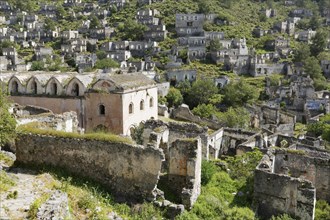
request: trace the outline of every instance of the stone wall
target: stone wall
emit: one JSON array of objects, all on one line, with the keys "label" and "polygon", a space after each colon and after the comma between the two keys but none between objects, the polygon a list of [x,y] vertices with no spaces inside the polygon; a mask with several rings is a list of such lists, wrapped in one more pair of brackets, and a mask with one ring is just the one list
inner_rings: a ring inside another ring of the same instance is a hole
[{"label": "stone wall", "polygon": [[127,144],[104,141],[48,136],[29,134],[21,134],[17,136],[16,145],[16,150],[17,162],[25,164],[41,165],[45,164],[66,169],[71,172],[94,180],[99,182],[109,189],[114,194],[116,198],[124,198],[128,201],[146,199],[154,199],[154,193],[158,180],[162,162],[164,158],[162,150],[151,147],[135,146]]},{"label": "stone wall", "polygon": [[330,203],[330,155],[325,152],[320,152],[316,155],[312,153],[305,152],[305,154],[300,154],[294,151],[277,150],[275,154],[274,172],[286,174],[296,178],[304,179],[308,180],[312,182],[316,189],[316,195],[317,199],[321,199],[326,200]]},{"label": "stone wall", "polygon": [[223,126],[224,125],[216,121],[207,119],[205,118],[201,118],[198,116],[196,116],[190,111],[188,106],[184,104],[180,106],[172,111],[172,116],[175,118],[183,120],[187,120],[187,121],[199,124],[202,124],[209,127],[210,128],[216,130],[222,128]]},{"label": "stone wall", "polygon": [[291,177],[290,176],[272,173],[268,170],[262,169],[255,169],[254,193],[255,201],[257,205],[257,215],[263,219],[269,219],[273,215],[279,215],[283,213],[286,213],[300,219],[313,219],[314,217],[315,189],[310,181],[300,179]]},{"label": "stone wall", "polygon": [[202,157],[201,148],[201,144],[200,140],[196,139],[182,139],[174,142],[169,149],[169,164],[168,175],[169,185],[174,191],[178,193],[181,197],[182,202],[187,209],[191,209],[191,208],[196,201],[201,191],[201,163]]}]

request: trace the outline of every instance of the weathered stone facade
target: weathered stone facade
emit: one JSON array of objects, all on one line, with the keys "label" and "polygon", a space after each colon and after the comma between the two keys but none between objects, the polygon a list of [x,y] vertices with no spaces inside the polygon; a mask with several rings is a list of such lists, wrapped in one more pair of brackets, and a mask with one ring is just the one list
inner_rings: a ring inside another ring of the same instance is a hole
[{"label": "weathered stone facade", "polygon": [[193,124],[185,123],[180,124],[171,122],[169,123],[165,123],[161,121],[150,120],[146,122],[144,127],[143,140],[144,145],[151,143],[160,148],[162,148],[165,154],[165,160],[162,165],[162,170],[163,174],[167,174],[162,178],[162,182],[174,193],[178,195],[178,200],[184,204],[185,208],[190,209],[197,199],[200,193],[202,149],[202,141],[206,141],[199,138],[207,131],[203,128]]},{"label": "weathered stone facade", "polygon": [[169,186],[181,196],[182,202],[186,208],[190,209],[196,201],[198,197],[201,192],[201,162],[202,158],[201,143],[199,139],[182,139],[180,140],[176,140],[169,149],[169,163],[168,176]]},{"label": "weathered stone facade", "polygon": [[158,104],[157,87],[155,82],[142,74],[114,74],[116,73],[108,74],[92,73],[88,74],[66,73],[54,73],[36,72],[30,73],[26,72],[24,73],[10,73],[0,77],[0,81],[8,85],[8,90],[11,100],[22,105],[30,105],[39,106],[49,109],[54,113],[59,114],[64,112],[75,111],[78,117],[80,127],[84,128],[87,132],[95,130],[101,130],[110,131],[116,134],[130,135],[132,128],[139,125],[140,122],[145,121],[151,118],[157,119],[158,115],[157,102]]},{"label": "weathered stone facade", "polygon": [[330,198],[329,190],[330,178],[330,156],[328,152],[305,145],[290,145],[290,149],[276,149],[268,152],[263,158],[255,170],[254,193],[257,206],[257,213],[261,218],[266,218],[283,213],[289,214],[300,219],[314,219],[315,199],[322,199],[329,202]]},{"label": "weathered stone facade", "polygon": [[41,165],[45,164],[66,169],[73,173],[90,178],[99,182],[112,191],[116,198],[124,198],[128,201],[147,199],[153,200],[155,198],[154,191],[156,188],[160,172],[161,166],[164,156],[162,150],[151,147],[135,146],[127,144],[104,141],[70,138],[28,134],[20,134],[16,141],[16,150],[17,162],[25,164]]}]

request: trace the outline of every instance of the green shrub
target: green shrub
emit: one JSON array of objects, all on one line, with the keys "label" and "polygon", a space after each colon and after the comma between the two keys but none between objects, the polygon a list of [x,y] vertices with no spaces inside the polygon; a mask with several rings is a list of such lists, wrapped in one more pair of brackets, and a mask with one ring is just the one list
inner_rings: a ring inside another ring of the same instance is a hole
[{"label": "green shrub", "polygon": [[319,202],[318,200],[316,204],[315,215],[315,220],[328,220],[330,215],[330,205],[324,200],[319,200]]},{"label": "green shrub", "polygon": [[217,168],[215,164],[211,161],[204,160],[202,161],[201,176],[201,183],[202,185],[206,185],[211,179],[213,175],[217,172]]}]

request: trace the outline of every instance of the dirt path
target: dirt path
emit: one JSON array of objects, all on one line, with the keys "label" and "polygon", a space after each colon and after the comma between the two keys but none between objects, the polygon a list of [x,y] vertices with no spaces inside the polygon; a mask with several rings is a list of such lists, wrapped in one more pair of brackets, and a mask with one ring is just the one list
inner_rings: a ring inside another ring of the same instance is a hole
[{"label": "dirt path", "polygon": [[[0,220],[14,220],[27,219],[29,209],[31,204],[44,193],[51,191],[47,187],[47,180],[51,181],[52,177],[48,174],[38,175],[32,171],[20,168],[12,168],[8,173],[16,178],[16,186],[12,187],[9,191],[5,192],[0,192]],[[12,194],[17,190],[17,198],[6,198],[11,192]]]}]

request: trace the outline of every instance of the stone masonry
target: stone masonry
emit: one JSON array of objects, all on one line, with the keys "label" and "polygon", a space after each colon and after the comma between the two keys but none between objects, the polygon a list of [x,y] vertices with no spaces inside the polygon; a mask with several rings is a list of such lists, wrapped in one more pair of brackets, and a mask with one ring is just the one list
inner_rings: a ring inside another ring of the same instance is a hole
[{"label": "stone masonry", "polygon": [[45,164],[66,169],[71,172],[81,176],[90,178],[102,184],[112,192],[117,199],[129,201],[141,201],[144,199],[152,200],[156,197],[154,193],[158,182],[161,166],[164,156],[162,150],[149,146],[145,147],[141,146],[134,146],[129,144],[104,141],[81,139],[29,134],[21,134],[17,137],[16,144],[16,150],[17,162],[25,164],[41,165]]}]

